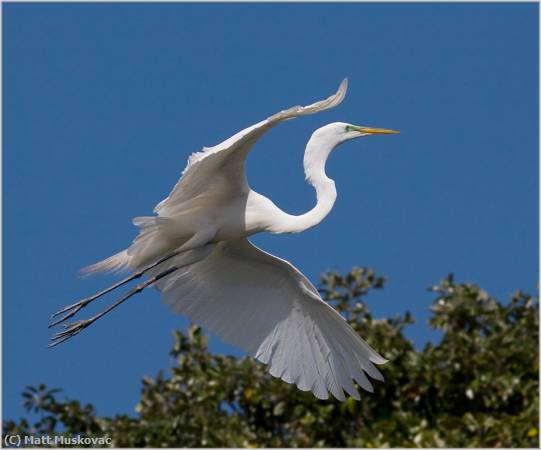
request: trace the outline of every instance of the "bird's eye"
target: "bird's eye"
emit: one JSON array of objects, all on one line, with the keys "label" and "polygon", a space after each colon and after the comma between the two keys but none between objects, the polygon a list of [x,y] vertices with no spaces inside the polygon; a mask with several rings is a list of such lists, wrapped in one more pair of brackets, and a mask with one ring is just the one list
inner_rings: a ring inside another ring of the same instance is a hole
[{"label": "bird's eye", "polygon": [[355,131],[356,129],[356,127],[349,125],[348,125],[345,127],[345,131],[348,132]]}]

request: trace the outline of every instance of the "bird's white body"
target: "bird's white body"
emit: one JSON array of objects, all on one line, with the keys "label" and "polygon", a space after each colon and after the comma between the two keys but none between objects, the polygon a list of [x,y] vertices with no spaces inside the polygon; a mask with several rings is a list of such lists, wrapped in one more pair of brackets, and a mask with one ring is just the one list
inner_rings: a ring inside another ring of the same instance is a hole
[{"label": "bird's white body", "polygon": [[[332,150],[346,139],[342,132],[348,124],[334,123],[316,130],[307,144],[304,161],[306,179],[316,189],[317,203],[312,210],[300,216],[295,216],[285,213],[269,199],[251,189],[244,174],[245,158],[257,139],[275,124],[270,118],[241,132],[219,145],[192,155],[180,181],[170,195],[155,207],[156,216],[134,218],[134,224],[140,228],[140,234],[129,249],[89,268],[90,272],[127,267],[133,270],[138,270],[163,255],[187,244],[186,250],[210,242],[217,242],[246,237],[259,232],[283,233],[300,232],[318,224],[331,210],[336,199],[335,183],[325,175],[325,163]],[[187,173],[193,176],[194,171],[198,179],[207,181],[188,195],[182,183]],[[238,142],[253,133],[253,138],[239,146]],[[273,116],[285,115],[289,110]],[[195,240],[188,242],[196,236]]]},{"label": "bird's white body", "polygon": [[[337,122],[316,130],[308,142],[304,158],[305,179],[316,189],[317,202],[313,209],[299,216],[290,215],[280,209],[269,199],[253,191],[247,183],[245,172],[246,156],[260,137],[281,121],[321,111],[338,105],[346,95],[347,83],[345,79],[336,94],[327,99],[305,107],[297,106],[280,112],[236,134],[222,143],[192,155],[180,179],[167,198],[155,206],[155,216],[134,218],[134,224],[139,227],[139,234],[129,248],[88,268],[90,272],[130,268],[136,275],[92,297],[64,309],[69,317],[94,299],[144,273],[152,277],[138,292],[148,285],[154,285],[162,294],[163,300],[175,312],[184,314],[197,323],[208,328],[227,342],[237,346],[269,366],[270,373],[305,390],[311,390],[318,398],[325,399],[330,391],[339,400],[345,399],[344,390],[358,400],[359,394],[352,380],[367,390],[373,389],[365,373],[378,380],[383,378],[374,365],[386,362],[347,323],[335,310],[322,300],[316,288],[290,263],[260,250],[248,241],[247,237],[258,232],[285,233],[299,232],[318,224],[331,210],[336,199],[335,183],[325,174],[325,162],[332,151],[340,144],[356,137],[393,131],[354,126]],[[79,323],[54,337],[61,343],[113,308],[117,304],[89,321]]]}]

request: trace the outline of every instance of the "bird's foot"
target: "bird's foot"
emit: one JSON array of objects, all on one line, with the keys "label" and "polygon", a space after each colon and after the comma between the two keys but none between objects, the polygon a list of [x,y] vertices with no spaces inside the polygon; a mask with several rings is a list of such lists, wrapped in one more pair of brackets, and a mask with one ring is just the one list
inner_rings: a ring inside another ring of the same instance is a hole
[{"label": "bird's foot", "polygon": [[94,318],[82,320],[72,323],[63,325],[64,330],[55,334],[51,339],[49,347],[53,347],[80,333],[84,329],[94,322]]},{"label": "bird's foot", "polygon": [[63,322],[72,317],[76,314],[89,303],[94,300],[94,296],[91,296],[71,305],[65,307],[53,314],[50,318],[51,320],[60,315],[66,313],[64,316],[53,322],[47,327],[49,328],[53,327]]}]

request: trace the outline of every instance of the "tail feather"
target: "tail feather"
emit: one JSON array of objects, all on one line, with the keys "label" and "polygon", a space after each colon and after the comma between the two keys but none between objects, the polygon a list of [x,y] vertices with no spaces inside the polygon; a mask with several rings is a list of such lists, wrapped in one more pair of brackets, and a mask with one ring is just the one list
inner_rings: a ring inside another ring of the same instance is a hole
[{"label": "tail feather", "polygon": [[80,273],[85,276],[100,272],[117,272],[125,270],[129,267],[130,256],[128,255],[127,250],[124,250],[108,258],[96,263],[81,269]]},{"label": "tail feather", "polygon": [[155,217],[150,217],[137,217],[133,219],[133,224],[140,228],[139,234],[134,240],[128,249],[122,251],[108,258],[84,268],[79,272],[84,276],[100,272],[119,272],[128,269],[134,269],[163,255],[161,252],[166,252],[169,242],[162,238],[160,233],[169,222],[169,218]]}]

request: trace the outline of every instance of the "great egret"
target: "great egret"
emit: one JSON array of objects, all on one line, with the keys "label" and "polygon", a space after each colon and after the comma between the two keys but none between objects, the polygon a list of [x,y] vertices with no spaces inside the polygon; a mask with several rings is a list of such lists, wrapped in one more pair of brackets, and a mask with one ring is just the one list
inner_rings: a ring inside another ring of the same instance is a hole
[{"label": "great egret", "polygon": [[374,364],[382,364],[387,361],[370,347],[331,306],[324,302],[311,282],[289,262],[267,253],[250,243],[247,237],[258,232],[295,233],[315,226],[331,211],[337,195],[334,182],[325,175],[325,163],[330,153],[341,143],[361,136],[397,133],[396,131],[333,122],[315,131],[306,146],[304,164],[306,180],[315,188],[318,203],[312,210],[299,216],[290,215],[280,209],[269,199],[251,190],[245,177],[245,159],[256,141],[270,129],[282,121],[332,108],[341,103],[346,94],[347,82],[345,78],[336,93],[327,99],[304,107],[296,106],[278,113],[236,134],[222,143],[191,155],[181,177],[169,195],[154,208],[155,216],[134,218],[133,222],[139,229],[139,234],[129,248],[87,268],[87,272],[131,269],[134,274],[108,288],[59,311],[52,316],[65,315],[49,325],[54,326],[65,321],[97,298],[145,274],[150,277],[103,311],[89,319],[63,325],[65,329],[52,337],[51,347],[75,335],[133,295],[152,285],[162,293],[163,301],[176,313],[181,313],[268,365],[270,374],[313,394],[320,399],[327,399],[330,391],[338,400],[345,400],[344,390],[355,399],[361,398],[352,380],[366,390],[374,391],[366,373],[375,379],[384,379]]}]

